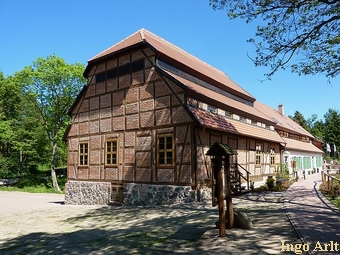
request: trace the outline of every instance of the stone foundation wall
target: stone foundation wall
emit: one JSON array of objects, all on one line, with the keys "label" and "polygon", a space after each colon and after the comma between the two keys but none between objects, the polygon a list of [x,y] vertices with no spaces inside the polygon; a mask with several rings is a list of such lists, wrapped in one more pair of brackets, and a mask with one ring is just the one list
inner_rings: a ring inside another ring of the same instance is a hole
[{"label": "stone foundation wall", "polygon": [[197,194],[195,190],[192,190],[190,186],[184,186],[162,185],[136,184],[131,183],[125,183],[123,191],[124,205],[136,206],[151,205],[162,205],[167,204],[188,203],[197,201]]},{"label": "stone foundation wall", "polygon": [[110,189],[111,183],[95,182],[69,181],[65,184],[65,204],[72,204],[95,205],[107,205],[110,200]]},{"label": "stone foundation wall", "polygon": [[[192,190],[190,186],[157,185],[128,183],[123,184],[123,204],[127,206],[139,206],[166,205],[182,203],[189,203],[198,201],[206,203],[211,201],[211,190]],[[106,205],[110,202],[110,194],[111,184],[104,182],[69,181],[65,185],[66,190],[65,195],[65,204],[100,205]]]}]

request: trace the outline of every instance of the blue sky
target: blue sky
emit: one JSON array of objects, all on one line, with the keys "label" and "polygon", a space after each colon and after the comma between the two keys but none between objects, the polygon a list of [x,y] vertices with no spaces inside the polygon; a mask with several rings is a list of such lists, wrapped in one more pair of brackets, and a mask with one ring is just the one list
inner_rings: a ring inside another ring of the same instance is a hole
[{"label": "blue sky", "polygon": [[29,65],[39,57],[44,57],[54,54],[65,59],[69,64],[77,62],[86,64],[88,59],[140,29],[144,28],[161,37],[220,70],[224,72],[234,81],[263,103],[275,108],[280,104],[284,105],[285,115],[294,115],[295,110],[301,112],[306,119],[316,113],[321,120],[329,108],[339,110],[338,104],[340,96],[340,78],[333,79],[331,86],[327,82],[327,78],[321,75],[309,76],[299,76],[290,72],[290,70],[280,71],[269,81],[262,75],[270,70],[262,67],[255,67],[247,55],[255,56],[254,46],[245,41],[254,35],[257,23],[246,24],[243,20],[229,20],[224,11],[214,11],[209,5],[209,0],[165,0],[161,1],[151,0],[146,1],[128,0],[121,1],[115,0],[63,0],[53,1],[31,0],[0,0],[0,20],[1,24],[0,35],[0,69],[6,76],[11,75]]}]

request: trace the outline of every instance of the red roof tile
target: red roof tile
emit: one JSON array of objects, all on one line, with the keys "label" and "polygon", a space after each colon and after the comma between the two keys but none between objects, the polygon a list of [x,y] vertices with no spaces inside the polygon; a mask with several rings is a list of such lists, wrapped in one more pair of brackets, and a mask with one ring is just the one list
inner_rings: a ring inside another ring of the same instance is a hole
[{"label": "red roof tile", "polygon": [[89,64],[102,58],[120,51],[128,47],[136,45],[140,43],[145,43],[151,46],[155,50],[173,60],[186,66],[190,69],[203,75],[217,82],[223,86],[228,90],[232,90],[248,99],[248,100],[255,101],[255,98],[250,94],[234,82],[221,71],[204,62],[181,49],[156,35],[144,29],[142,29],[100,53],[95,56],[89,60]]},{"label": "red roof tile", "polygon": [[275,122],[269,117],[257,109],[249,105],[239,102],[212,90],[208,89],[184,78],[172,73],[168,71],[162,70],[184,85],[190,90],[202,95],[213,100],[215,100],[227,106],[232,109],[237,109],[237,111],[241,111],[245,113],[247,116],[251,115],[257,119],[261,119],[265,122],[274,124]]},{"label": "red roof tile", "polygon": [[284,138],[284,139],[286,143],[286,150],[296,150],[300,151],[311,152],[321,154],[323,154],[323,151],[317,148],[316,146],[309,142],[305,142],[294,140],[295,139]]},{"label": "red roof tile", "polygon": [[189,110],[190,110],[201,125],[205,127],[230,133],[266,140],[280,143],[284,143],[284,140],[279,136],[277,132],[239,121],[223,117],[194,107],[188,106]]},{"label": "red roof tile", "polygon": [[297,123],[293,120],[287,116],[280,114],[277,110],[270,107],[258,101],[254,101],[254,107],[258,109],[260,111],[265,114],[275,122],[276,122],[276,129],[281,130],[289,130],[289,132],[293,133],[298,134],[312,138],[315,137],[303,128]]}]

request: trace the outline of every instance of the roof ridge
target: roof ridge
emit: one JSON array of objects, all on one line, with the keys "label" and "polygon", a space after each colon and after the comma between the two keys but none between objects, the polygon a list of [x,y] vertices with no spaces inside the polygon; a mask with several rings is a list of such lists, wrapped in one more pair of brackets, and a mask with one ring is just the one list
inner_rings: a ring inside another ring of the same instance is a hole
[{"label": "roof ridge", "polygon": [[146,41],[145,34],[144,36],[144,31],[148,31],[144,28],[143,28],[138,31],[140,31],[141,39],[144,41]]},{"label": "roof ridge", "polygon": [[126,40],[134,36],[139,33],[140,33],[141,37],[141,40],[146,40],[145,39],[145,38],[143,39],[144,35],[143,30],[146,30],[143,28],[141,29],[140,29],[134,33],[126,37],[113,45],[108,48],[97,54],[93,57],[88,60],[88,62],[101,56],[112,49],[112,48]]},{"label": "roof ridge", "polygon": [[[180,51],[188,55],[193,58],[199,62],[203,63],[212,68],[218,71],[227,77],[231,80],[226,74],[226,73],[219,69],[200,59],[194,55],[188,52],[176,45],[161,37],[145,29],[143,30],[145,31],[151,35],[156,37],[161,40],[169,44]],[[146,40],[147,42],[147,39]]]},{"label": "roof ridge", "polygon": [[[277,116],[273,115],[269,116],[266,112],[264,112],[260,109],[258,109],[258,110],[266,115],[271,118],[275,120],[276,123],[282,127],[287,128],[292,131],[298,132],[301,135],[312,137],[315,137],[311,133],[304,128],[298,123],[294,120],[290,118],[290,117],[286,115],[282,115],[278,110],[258,100],[256,100],[255,103],[255,108],[259,108],[256,105],[260,104],[268,109],[272,110]],[[277,117],[281,118],[281,122],[278,118],[275,117]],[[297,126],[292,126],[292,124]],[[289,128],[287,126],[288,124]]]}]

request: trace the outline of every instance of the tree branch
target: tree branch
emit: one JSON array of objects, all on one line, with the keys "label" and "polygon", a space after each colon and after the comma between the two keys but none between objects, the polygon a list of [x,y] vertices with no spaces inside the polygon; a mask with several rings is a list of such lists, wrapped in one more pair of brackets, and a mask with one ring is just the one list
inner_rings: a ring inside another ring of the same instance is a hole
[{"label": "tree branch", "polygon": [[318,2],[321,2],[327,4],[331,4],[329,5],[334,4],[336,4],[334,3],[340,2],[340,0],[335,0],[331,1],[325,0],[318,0]]}]

